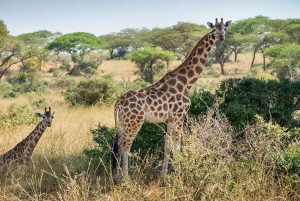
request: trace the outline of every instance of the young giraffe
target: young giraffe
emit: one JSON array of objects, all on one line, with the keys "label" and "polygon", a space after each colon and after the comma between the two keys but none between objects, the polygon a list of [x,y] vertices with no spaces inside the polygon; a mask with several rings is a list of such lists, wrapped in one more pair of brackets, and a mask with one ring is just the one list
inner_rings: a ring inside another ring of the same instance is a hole
[{"label": "young giraffe", "polygon": [[181,65],[172,71],[167,73],[165,76],[152,86],[146,88],[125,93],[117,102],[114,109],[116,128],[117,126],[117,119],[119,119],[120,134],[115,136],[113,140],[113,159],[112,163],[113,169],[113,179],[117,184],[119,171],[120,153],[123,158],[123,177],[128,176],[128,156],[133,142],[144,121],[152,123],[156,123],[167,122],[167,132],[165,137],[164,154],[164,161],[162,169],[162,177],[165,182],[168,166],[168,159],[170,155],[172,144],[176,152],[180,151],[180,142],[184,116],[186,115],[190,105],[190,100],[188,96],[188,91],[198,79],[204,65],[209,52],[216,42],[225,40],[225,35],[227,27],[231,24],[231,20],[223,24],[223,17],[220,22],[216,19],[215,25],[209,22],[206,24],[213,30],[202,38],[193,49],[191,53]]},{"label": "young giraffe", "polygon": [[13,148],[4,154],[0,156],[0,169],[3,170],[14,170],[18,168],[19,167],[30,167],[32,164],[32,154],[40,138],[46,129],[46,128],[51,126],[52,121],[54,117],[55,112],[54,111],[51,115],[51,109],[49,106],[49,111],[45,110],[44,114],[36,113],[35,112],[36,116],[43,118],[43,119],[30,134]]}]

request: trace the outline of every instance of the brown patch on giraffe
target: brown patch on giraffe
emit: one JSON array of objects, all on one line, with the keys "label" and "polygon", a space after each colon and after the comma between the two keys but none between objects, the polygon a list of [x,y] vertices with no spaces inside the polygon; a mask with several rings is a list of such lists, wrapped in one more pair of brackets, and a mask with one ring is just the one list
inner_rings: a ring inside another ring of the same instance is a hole
[{"label": "brown patch on giraffe", "polygon": [[150,99],[156,100],[157,98],[156,94],[151,94],[150,97]]},{"label": "brown patch on giraffe", "polygon": [[166,111],[168,110],[168,106],[167,103],[164,103],[163,106],[163,110]]},{"label": "brown patch on giraffe", "polygon": [[208,42],[207,44],[206,42],[205,47],[208,48],[209,46]]},{"label": "brown patch on giraffe", "polygon": [[35,143],[37,143],[39,139],[40,138],[36,137],[34,139]]},{"label": "brown patch on giraffe", "polygon": [[158,104],[158,102],[156,101],[153,102],[154,107],[156,107]]},{"label": "brown patch on giraffe", "polygon": [[173,111],[178,111],[179,107],[177,104],[174,104],[173,109]]},{"label": "brown patch on giraffe", "polygon": [[161,104],[160,107],[159,105],[157,109],[159,112],[162,108]]},{"label": "brown patch on giraffe", "polygon": [[123,109],[123,112],[126,113],[129,111],[129,107],[128,109],[127,107]]},{"label": "brown patch on giraffe", "polygon": [[190,83],[193,84],[197,81],[198,78],[195,78],[191,80]]},{"label": "brown patch on giraffe", "polygon": [[169,92],[173,94],[176,94],[177,92],[177,90],[175,88],[171,87],[170,86]]},{"label": "brown patch on giraffe", "polygon": [[159,104],[162,104],[163,102],[160,98],[158,101]]},{"label": "brown patch on giraffe", "polygon": [[211,49],[211,47],[207,48],[207,49],[208,53]]},{"label": "brown patch on giraffe", "polygon": [[175,73],[170,73],[169,76],[173,78],[177,76]]},{"label": "brown patch on giraffe", "polygon": [[129,101],[132,102],[136,102],[137,101],[137,97],[135,96],[131,96],[133,97],[129,98]]},{"label": "brown patch on giraffe", "polygon": [[160,89],[162,91],[167,91],[168,87],[168,85],[167,84],[163,84]]},{"label": "brown patch on giraffe", "polygon": [[209,40],[210,45],[213,45],[214,42],[211,40]]},{"label": "brown patch on giraffe", "polygon": [[196,64],[198,62],[198,58],[196,57],[194,57],[192,61],[193,61],[193,64]]},{"label": "brown patch on giraffe", "polygon": [[186,75],[190,78],[194,76],[194,71],[193,70],[189,70],[188,74]]},{"label": "brown patch on giraffe", "polygon": [[135,96],[138,96],[136,97],[140,99],[145,97],[145,95],[141,93],[139,93]]},{"label": "brown patch on giraffe", "polygon": [[191,65],[191,61],[190,62],[189,60],[188,65]]},{"label": "brown patch on giraffe", "polygon": [[174,79],[172,79],[167,82],[167,83],[172,86],[174,86],[176,84],[176,80]]},{"label": "brown patch on giraffe", "polygon": [[205,53],[204,56],[206,59],[208,55]]},{"label": "brown patch on giraffe", "polygon": [[184,88],[184,86],[182,84],[178,83],[176,87],[179,92],[182,92]]},{"label": "brown patch on giraffe", "polygon": [[185,85],[187,84],[187,79],[183,76],[178,76],[177,79]]},{"label": "brown patch on giraffe", "polygon": [[205,59],[201,58],[200,57],[200,61],[204,66],[205,62]]},{"label": "brown patch on giraffe", "polygon": [[213,35],[212,34],[212,39],[215,40],[215,36]]},{"label": "brown patch on giraffe", "polygon": [[159,92],[158,90],[157,95],[159,97],[163,96],[163,94],[160,90]]},{"label": "brown patch on giraffe", "polygon": [[152,99],[148,98],[147,97],[146,102],[148,105],[151,105],[152,101]]},{"label": "brown patch on giraffe", "polygon": [[129,106],[129,108],[135,108],[136,104],[134,103],[130,103]]},{"label": "brown patch on giraffe", "polygon": [[133,113],[137,115],[139,113],[137,109],[133,109],[132,111],[131,109],[132,113]]},{"label": "brown patch on giraffe", "polygon": [[166,95],[163,95],[162,98],[163,101],[166,101],[167,99]]},{"label": "brown patch on giraffe", "polygon": [[208,37],[207,38],[206,36],[205,41],[208,41]]},{"label": "brown patch on giraffe", "polygon": [[204,50],[203,48],[199,48],[198,51],[198,55],[203,55],[201,54],[205,51]]},{"label": "brown patch on giraffe", "polygon": [[175,100],[175,96],[172,96],[169,100],[169,102],[175,102],[176,98]]},{"label": "brown patch on giraffe", "polygon": [[196,73],[199,74],[202,72],[202,68],[200,66],[196,66],[195,69]]},{"label": "brown patch on giraffe", "polygon": [[185,69],[181,69],[181,71],[180,69],[178,73],[181,74],[186,74],[186,70]]},{"label": "brown patch on giraffe", "polygon": [[136,119],[136,115],[132,114],[130,117],[131,121],[132,120]]},{"label": "brown patch on giraffe", "polygon": [[190,101],[190,99],[188,97],[184,96],[183,97],[183,102],[185,103],[189,103]]}]

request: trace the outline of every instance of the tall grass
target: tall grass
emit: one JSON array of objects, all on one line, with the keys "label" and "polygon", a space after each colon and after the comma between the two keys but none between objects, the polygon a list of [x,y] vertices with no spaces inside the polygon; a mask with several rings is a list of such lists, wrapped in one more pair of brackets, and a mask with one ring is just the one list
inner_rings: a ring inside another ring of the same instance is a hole
[{"label": "tall grass", "polygon": [[210,115],[197,119],[188,119],[183,137],[181,154],[173,155],[171,162],[173,164],[169,170],[167,186],[162,187],[159,175],[162,166],[152,166],[159,160],[157,156],[148,156],[142,159],[136,154],[132,156],[129,172],[131,179],[124,180],[118,185],[113,185],[110,170],[106,169],[98,175],[95,170],[91,170],[89,160],[81,154],[83,148],[91,143],[91,139],[88,133],[81,133],[78,128],[86,129],[81,119],[73,120],[75,129],[65,127],[64,121],[72,121],[72,116],[80,114],[82,119],[89,120],[89,114],[93,114],[92,111],[84,112],[82,108],[73,109],[65,108],[69,111],[64,113],[67,119],[53,119],[53,130],[47,130],[41,141],[40,145],[35,152],[35,168],[30,172],[25,172],[23,176],[6,175],[1,177],[0,192],[0,200],[110,200],[299,200],[300,187],[291,179],[287,177],[278,177],[274,155],[281,145],[279,138],[281,131],[278,127],[264,122],[258,118],[257,123],[251,127],[247,127],[244,132],[244,140],[236,140],[238,135],[230,125],[225,117],[219,114],[214,117]]}]

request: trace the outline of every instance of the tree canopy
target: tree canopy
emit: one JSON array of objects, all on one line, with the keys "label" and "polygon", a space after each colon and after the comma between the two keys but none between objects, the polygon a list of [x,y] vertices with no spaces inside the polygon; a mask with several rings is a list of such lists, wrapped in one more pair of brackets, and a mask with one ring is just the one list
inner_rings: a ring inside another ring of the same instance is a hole
[{"label": "tree canopy", "polygon": [[94,34],[83,32],[77,32],[73,33],[62,35],[56,38],[49,44],[47,48],[52,51],[57,52],[66,52],[70,54],[79,54],[81,58],[86,54],[89,52],[93,51],[98,50],[100,49],[103,42],[101,39],[97,38]]}]

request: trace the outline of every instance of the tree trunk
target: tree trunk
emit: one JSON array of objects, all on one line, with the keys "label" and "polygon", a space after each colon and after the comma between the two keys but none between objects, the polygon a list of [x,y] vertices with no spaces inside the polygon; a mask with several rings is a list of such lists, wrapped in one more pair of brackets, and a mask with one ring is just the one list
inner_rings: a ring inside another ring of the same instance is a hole
[{"label": "tree trunk", "polygon": [[224,67],[224,63],[223,62],[219,62],[221,67],[221,72],[223,76],[225,74]]},{"label": "tree trunk", "polygon": [[263,65],[264,71],[268,70],[266,68],[266,59],[264,54],[263,57]]},{"label": "tree trunk", "polygon": [[252,62],[251,63],[251,67],[250,67],[251,69],[254,65],[255,58],[257,50],[255,47],[253,54]]},{"label": "tree trunk", "polygon": [[234,55],[235,53],[234,58],[234,62],[238,62],[237,61],[238,50],[236,49],[235,48]]}]

